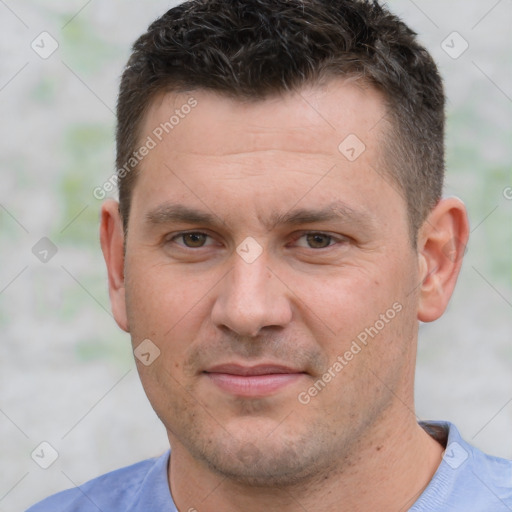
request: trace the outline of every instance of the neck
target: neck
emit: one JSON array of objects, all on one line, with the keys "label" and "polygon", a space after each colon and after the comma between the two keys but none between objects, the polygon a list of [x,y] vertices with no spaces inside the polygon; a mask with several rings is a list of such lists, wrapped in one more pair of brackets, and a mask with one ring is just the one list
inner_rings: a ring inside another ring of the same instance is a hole
[{"label": "neck", "polygon": [[204,512],[237,512],[241,510],[248,512],[266,512],[271,509],[283,512],[294,512],[301,509],[319,512],[364,512],[377,509],[381,512],[407,511],[427,486],[440,463],[444,448],[421,428],[410,412],[399,424],[396,420],[387,426],[379,423],[379,432],[373,432],[362,439],[350,460],[343,460],[343,467],[331,468],[324,473],[317,475],[314,481],[303,482],[298,486],[286,488],[258,487],[243,485],[214,473],[202,463],[192,458],[184,446],[173,441],[169,472],[170,488],[178,510]]}]

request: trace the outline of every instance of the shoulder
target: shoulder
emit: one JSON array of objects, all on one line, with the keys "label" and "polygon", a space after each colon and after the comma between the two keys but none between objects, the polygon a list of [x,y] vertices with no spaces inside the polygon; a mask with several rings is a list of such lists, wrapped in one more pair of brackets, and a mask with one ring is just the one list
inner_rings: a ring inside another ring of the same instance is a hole
[{"label": "shoulder", "polygon": [[441,464],[427,488],[413,507],[410,512],[437,511],[450,512],[470,510],[476,512],[506,512],[512,510],[512,461],[484,453],[464,440],[454,425],[448,422],[422,422],[424,427],[430,434],[439,439],[434,432],[444,430],[446,447]]},{"label": "shoulder", "polygon": [[502,502],[512,509],[512,460],[510,460],[487,454],[464,442],[463,446],[466,450],[468,454],[468,465],[467,469],[471,472],[474,479],[475,487],[484,488],[490,492]]},{"label": "shoulder", "polygon": [[98,512],[98,510],[119,511],[128,512],[134,504],[139,502],[142,493],[147,492],[150,487],[163,491],[168,490],[167,481],[167,464],[169,452],[159,457],[145,460],[132,465],[108,473],[93,479],[77,487],[63,491],[49,497],[29,508],[26,512]]},{"label": "shoulder", "polygon": [[512,460],[502,458],[485,453],[463,439],[454,425],[448,423],[449,431],[448,441],[443,458],[450,470],[461,476],[466,480],[473,480],[481,484],[475,487],[485,487],[490,491],[492,488],[496,497],[505,498],[507,504],[512,504]]}]

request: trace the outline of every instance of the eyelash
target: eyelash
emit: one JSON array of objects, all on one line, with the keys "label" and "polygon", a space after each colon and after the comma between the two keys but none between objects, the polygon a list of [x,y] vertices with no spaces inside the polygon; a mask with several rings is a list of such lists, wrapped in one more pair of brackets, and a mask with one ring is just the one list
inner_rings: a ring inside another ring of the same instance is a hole
[{"label": "eyelash", "polygon": [[[333,242],[343,243],[347,241],[347,238],[342,236],[338,237],[331,235],[327,233],[316,231],[306,231],[308,232],[303,232],[292,240],[295,242],[306,236],[311,235],[318,235],[329,238]],[[188,231],[186,232],[181,232],[173,236],[166,241],[166,243],[172,243],[177,239],[182,238],[187,235],[204,235],[207,237],[212,238],[209,234],[204,232],[198,231]],[[182,249],[188,250],[201,249],[207,246],[202,245],[198,247],[189,247],[185,245],[178,244]],[[331,247],[336,244],[331,242],[328,246],[319,248],[307,247],[302,247],[304,248],[311,249],[317,251]]]}]

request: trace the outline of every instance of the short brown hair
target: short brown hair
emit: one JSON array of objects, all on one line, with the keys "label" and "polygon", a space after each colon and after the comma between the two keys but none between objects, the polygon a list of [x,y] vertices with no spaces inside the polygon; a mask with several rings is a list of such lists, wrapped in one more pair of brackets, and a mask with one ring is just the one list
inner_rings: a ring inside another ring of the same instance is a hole
[{"label": "short brown hair", "polygon": [[125,234],[128,227],[131,195],[137,176],[136,164],[129,173],[126,166],[136,150],[145,113],[156,95],[164,91],[213,90],[237,99],[263,100],[271,95],[293,91],[326,77],[355,77],[378,88],[384,96],[392,128],[386,139],[385,158],[387,171],[406,200],[412,237],[415,244],[417,231],[442,194],[444,171],[444,97],[442,81],[432,57],[416,40],[416,34],[399,19],[376,1],[359,0],[191,0],[171,9],[149,26],[148,31],[137,40],[122,76],[117,107],[117,164],[120,208]]}]

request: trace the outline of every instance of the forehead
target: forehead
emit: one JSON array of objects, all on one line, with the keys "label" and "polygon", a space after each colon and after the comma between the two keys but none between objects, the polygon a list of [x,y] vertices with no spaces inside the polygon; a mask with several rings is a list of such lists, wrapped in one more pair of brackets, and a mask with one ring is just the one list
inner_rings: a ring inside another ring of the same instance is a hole
[{"label": "forehead", "polygon": [[[300,149],[305,153],[323,153],[338,156],[338,145],[350,134],[357,136],[368,150],[377,141],[379,132],[385,127],[386,110],[382,95],[376,88],[352,79],[336,78],[321,85],[309,85],[299,91],[270,96],[262,100],[233,99],[217,92],[199,89],[184,93],[162,93],[153,100],[142,125],[143,138],[161,127],[165,128],[162,137],[172,139],[175,148],[192,153],[219,156],[261,149],[266,150],[296,151]],[[191,101],[196,105],[192,108],[188,108]]]},{"label": "forehead", "polygon": [[[278,216],[296,205],[306,208],[317,208],[328,202],[341,200],[349,210],[365,211],[372,216],[382,214],[394,202],[402,203],[402,198],[383,176],[381,153],[383,134],[387,125],[384,100],[376,89],[347,80],[333,80],[322,86],[311,86],[298,91],[255,101],[240,101],[211,91],[195,90],[188,93],[163,93],[153,101],[145,118],[140,143],[152,139],[155,145],[140,164],[140,174],[134,189],[132,207],[141,218],[151,209],[174,200],[213,211],[221,217],[248,223],[257,220],[268,226]],[[402,211],[394,211],[404,216],[403,204],[399,204]],[[247,212],[247,219],[243,218],[242,212]]]}]

